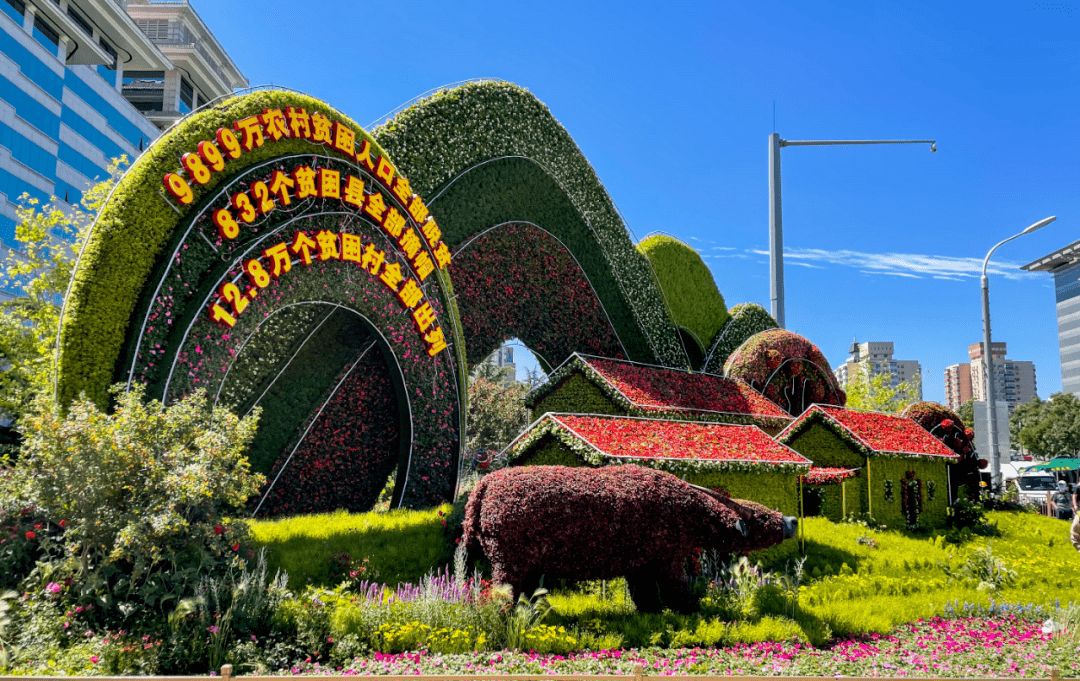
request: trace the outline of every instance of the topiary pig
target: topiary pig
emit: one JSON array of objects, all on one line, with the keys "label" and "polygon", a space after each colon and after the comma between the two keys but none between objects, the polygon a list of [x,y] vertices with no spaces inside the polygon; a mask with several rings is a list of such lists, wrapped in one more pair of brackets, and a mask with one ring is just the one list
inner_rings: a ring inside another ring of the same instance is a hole
[{"label": "topiary pig", "polygon": [[468,548],[481,548],[493,565],[493,581],[512,585],[515,595],[532,592],[541,579],[596,580],[625,576],[639,611],[656,613],[666,606],[683,613],[692,607],[684,565],[695,548],[715,548],[722,551],[741,551],[768,547],[794,535],[798,520],[752,503],[736,501],[688,484],[671,474],[632,464],[597,468],[531,466],[506,468],[484,477],[470,495],[465,511],[464,536]]}]

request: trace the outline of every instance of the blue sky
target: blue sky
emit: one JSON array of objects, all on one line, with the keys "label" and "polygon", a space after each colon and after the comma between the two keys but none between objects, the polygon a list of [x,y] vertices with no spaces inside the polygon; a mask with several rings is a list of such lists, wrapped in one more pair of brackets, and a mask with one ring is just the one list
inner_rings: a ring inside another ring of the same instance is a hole
[{"label": "blue sky", "polygon": [[922,146],[786,148],[782,156],[788,328],[814,341],[834,366],[844,360],[850,341],[894,341],[897,358],[922,362],[925,398],[943,401],[943,368],[967,360],[967,346],[982,339],[978,272],[988,248],[1046,216],[1058,215],[1058,222],[997,250],[990,279],[994,341],[1007,341],[1010,358],[1036,362],[1039,394],[1044,399],[1061,386],[1052,278],[1020,272],[1017,267],[1080,238],[1080,157],[1078,153],[1080,43],[1079,6],[1049,3],[791,3],[649,2],[360,3],[329,0],[305,4],[289,0],[195,0],[194,6],[253,85],[278,83],[324,99],[364,125],[425,91],[468,78],[499,77],[526,87],[550,107],[590,160],[638,240],[655,231],[670,234],[700,249],[729,307],[748,300],[769,306],[767,139],[774,128],[784,139],[938,139],[937,154]]}]

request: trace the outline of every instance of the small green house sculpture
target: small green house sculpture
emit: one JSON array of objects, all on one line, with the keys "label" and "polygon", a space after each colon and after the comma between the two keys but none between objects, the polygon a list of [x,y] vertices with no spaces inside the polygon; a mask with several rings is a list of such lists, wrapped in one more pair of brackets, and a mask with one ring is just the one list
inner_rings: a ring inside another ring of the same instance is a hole
[{"label": "small green house sculpture", "polygon": [[502,456],[512,465],[540,465],[599,466],[632,463],[670,472],[693,484],[722,490],[734,497],[755,501],[790,515],[798,515],[798,478],[809,470],[810,462],[795,451],[777,442],[756,426],[742,426],[705,422],[588,414],[547,413],[535,422],[503,451]]},{"label": "small green house sculpture", "polygon": [[574,354],[551,374],[548,381],[525,396],[525,404],[535,420],[546,413],[604,414],[713,422],[756,426],[773,436],[793,421],[792,417],[743,381],[705,373],[700,373],[578,354]]},{"label": "small green house sculpture", "polygon": [[959,456],[910,418],[814,404],[775,438],[778,442],[790,447],[812,461],[814,466],[804,478],[804,508],[837,521],[848,515],[866,512],[877,521],[893,528],[938,527],[945,523],[949,500],[948,464],[956,462]]}]

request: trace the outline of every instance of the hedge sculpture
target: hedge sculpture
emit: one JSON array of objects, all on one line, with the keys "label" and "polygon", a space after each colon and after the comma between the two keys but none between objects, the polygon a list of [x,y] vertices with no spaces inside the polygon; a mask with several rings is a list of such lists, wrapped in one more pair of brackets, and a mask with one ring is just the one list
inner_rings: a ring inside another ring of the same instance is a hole
[{"label": "hedge sculpture", "polygon": [[471,494],[465,510],[464,533],[467,548],[481,548],[493,565],[493,581],[512,585],[516,594],[530,593],[542,577],[576,580],[609,579],[625,575],[638,610],[656,613],[664,607],[686,612],[691,606],[684,567],[694,548],[715,548],[725,551],[765,548],[794,535],[796,519],[751,504],[742,509],[740,503],[694,487],[669,474],[632,464],[595,469],[548,466],[507,468],[485,476]]},{"label": "hedge sculpture", "polygon": [[911,404],[904,410],[903,415],[911,418],[960,456],[959,462],[950,465],[950,475],[952,498],[956,500],[958,491],[961,486],[966,486],[971,496],[977,495],[980,481],[980,461],[973,445],[974,432],[964,424],[957,414],[939,403],[923,401]]},{"label": "hedge sculpture", "polygon": [[839,385],[825,357],[815,345],[800,335],[781,329],[774,329],[756,334],[741,345],[729,358],[724,367],[724,376],[743,380],[792,415],[797,416],[812,404],[825,404],[843,406],[846,402],[846,395]]},{"label": "hedge sculpture", "polygon": [[703,371],[719,374],[723,373],[725,363],[732,353],[748,339],[758,333],[779,327],[767,310],[755,303],[741,303],[729,309],[729,319],[720,332],[715,338],[705,358]]},{"label": "hedge sculpture", "polygon": [[690,246],[672,237],[658,234],[648,237],[639,243],[638,248],[649,260],[673,318],[678,327],[694,370],[703,369],[705,352],[710,348],[713,340],[727,322],[730,316],[711,273],[699,254]]},{"label": "hedge sculpture", "polygon": [[[631,359],[679,367],[688,363],[677,331],[645,257],[636,248],[607,191],[573,139],[542,102],[525,89],[502,80],[467,83],[420,100],[371,133],[428,204],[452,250],[483,232],[515,223],[530,223],[556,236],[581,265]],[[556,365],[565,358],[547,358]],[[512,336],[519,330],[506,328]]]}]

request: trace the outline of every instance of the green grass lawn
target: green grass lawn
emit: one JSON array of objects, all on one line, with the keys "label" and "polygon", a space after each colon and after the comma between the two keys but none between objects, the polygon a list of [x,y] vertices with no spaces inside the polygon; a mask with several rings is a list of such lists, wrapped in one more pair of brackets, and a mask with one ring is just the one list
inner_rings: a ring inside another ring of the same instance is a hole
[{"label": "green grass lawn", "polygon": [[442,519],[438,512],[449,513],[451,506],[447,505],[436,509],[414,511],[406,510],[352,514],[342,511],[334,513],[291,517],[282,519],[251,521],[249,525],[255,545],[268,548],[267,562],[271,572],[280,568],[288,573],[290,588],[297,590],[308,584],[330,587],[336,586],[342,577],[335,565],[335,557],[343,553],[354,559],[368,558],[377,580],[393,585],[399,582],[416,582],[431,569],[445,564],[452,559],[444,548]]},{"label": "green grass lawn", "polygon": [[[672,644],[790,636],[793,631],[816,643],[829,635],[890,631],[895,625],[943,613],[948,603],[989,605],[993,602],[1044,605],[1080,603],[1080,556],[1068,541],[1068,523],[1036,515],[991,511],[986,517],[1000,529],[999,537],[973,536],[960,545],[946,542],[943,536],[872,530],[858,524],[837,524],[821,518],[805,519],[805,573],[799,593],[796,621],[779,619],[790,612],[790,603],[760,606],[755,616],[739,625],[725,625],[716,619],[735,619],[729,613],[705,610],[698,616],[636,614],[621,579],[554,590],[551,599],[557,623],[621,637],[626,645]],[[439,509],[359,514],[339,513],[251,523],[255,542],[269,548],[269,564],[288,571],[293,589],[307,585],[336,586],[341,574],[332,567],[334,555],[342,551],[355,558],[368,557],[382,583],[416,582],[423,574],[450,561],[443,539],[442,513],[450,512],[448,505]],[[979,587],[979,580],[957,574],[976,551],[988,547],[1017,577],[994,591]],[[750,556],[766,570],[782,574],[801,556],[799,543],[793,540]]]}]

